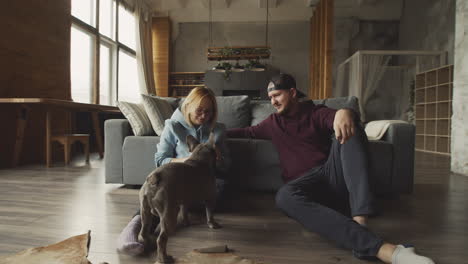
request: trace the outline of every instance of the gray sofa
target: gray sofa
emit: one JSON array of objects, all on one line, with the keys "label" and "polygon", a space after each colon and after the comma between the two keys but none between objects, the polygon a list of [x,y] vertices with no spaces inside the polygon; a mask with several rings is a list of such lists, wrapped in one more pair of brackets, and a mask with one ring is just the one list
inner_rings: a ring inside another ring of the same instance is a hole
[{"label": "gray sofa", "polygon": [[[382,139],[369,142],[370,182],[375,194],[390,194],[411,193],[413,188],[414,150],[414,141],[415,129],[413,125],[407,124],[392,124]],[[106,183],[115,183],[131,185],[142,185],[148,173],[154,169],[154,155],[159,138],[158,136],[133,136],[129,122],[125,119],[110,119],[105,122],[105,177]],[[281,172],[277,151],[270,141],[266,140],[240,139],[228,139],[227,143],[231,154],[232,165],[228,176],[233,184],[246,189],[268,191],[275,191],[282,185]],[[275,111],[268,101],[250,101],[247,97],[235,97],[218,97],[219,121],[225,123],[228,128],[246,126],[258,124],[271,113]],[[355,97],[335,98],[313,101],[317,104],[324,104],[329,107],[337,109],[342,108],[351,108],[358,111],[358,103]]]}]

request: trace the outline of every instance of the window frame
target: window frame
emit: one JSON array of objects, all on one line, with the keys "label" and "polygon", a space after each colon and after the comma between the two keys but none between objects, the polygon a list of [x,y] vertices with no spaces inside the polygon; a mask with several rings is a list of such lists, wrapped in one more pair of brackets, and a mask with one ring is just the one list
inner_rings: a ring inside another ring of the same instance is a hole
[{"label": "window frame", "polygon": [[110,95],[111,101],[111,105],[115,106],[118,99],[119,89],[119,58],[118,54],[121,49],[128,54],[136,58],[136,51],[119,41],[119,5],[133,13],[133,9],[126,3],[122,0],[114,0],[116,5],[115,12],[115,28],[113,29],[115,34],[115,40],[99,32],[100,28],[99,26],[100,22],[99,20],[100,10],[100,0],[95,0],[95,27],[92,26],[76,17],[71,14],[71,27],[75,26],[89,34],[94,35],[95,40],[93,54],[92,68],[91,101],[92,104],[100,104],[100,49],[101,44],[111,47],[111,73],[110,81],[111,91]]}]

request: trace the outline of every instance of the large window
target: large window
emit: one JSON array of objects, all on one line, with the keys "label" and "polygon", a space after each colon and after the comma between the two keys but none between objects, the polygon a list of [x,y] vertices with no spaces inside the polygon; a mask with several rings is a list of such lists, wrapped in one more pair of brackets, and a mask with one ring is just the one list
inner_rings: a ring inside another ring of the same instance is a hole
[{"label": "large window", "polygon": [[130,101],[135,102],[139,101],[140,93],[137,70],[136,50],[136,22],[132,10],[121,0],[72,0],[71,56],[71,95],[73,101],[87,103],[96,103],[108,105],[115,105],[118,100]]}]

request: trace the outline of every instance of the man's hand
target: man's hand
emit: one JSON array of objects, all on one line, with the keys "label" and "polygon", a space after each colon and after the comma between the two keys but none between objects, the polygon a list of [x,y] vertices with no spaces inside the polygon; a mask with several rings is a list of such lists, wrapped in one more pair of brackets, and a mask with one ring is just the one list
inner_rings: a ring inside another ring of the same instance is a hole
[{"label": "man's hand", "polygon": [[353,136],[355,132],[354,123],[354,115],[352,111],[348,109],[341,109],[336,112],[334,120],[333,126],[335,133],[336,139],[342,144],[344,144],[349,138]]},{"label": "man's hand", "polygon": [[217,146],[215,146],[216,155],[216,159],[217,161],[221,161],[224,159],[224,155],[223,157],[221,149]]}]

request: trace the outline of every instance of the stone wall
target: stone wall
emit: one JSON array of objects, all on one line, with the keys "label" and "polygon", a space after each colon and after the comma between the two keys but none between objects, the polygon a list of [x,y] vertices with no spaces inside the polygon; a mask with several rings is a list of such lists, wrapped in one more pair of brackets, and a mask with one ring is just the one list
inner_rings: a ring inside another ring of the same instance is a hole
[{"label": "stone wall", "polygon": [[445,50],[448,54],[448,64],[453,64],[454,53],[455,9],[455,0],[405,0],[402,15],[400,22],[400,30],[399,45],[401,50]]},{"label": "stone wall", "polygon": [[456,7],[456,20],[455,43],[454,78],[453,101],[452,131],[451,154],[451,170],[454,172],[468,175],[468,108],[466,102],[468,102],[468,36],[466,32],[468,32],[468,3],[464,0],[457,0]]},{"label": "stone wall", "polygon": [[399,21],[388,21],[362,20],[355,18],[350,18],[336,17],[334,21],[334,53],[332,70],[333,68],[333,96],[340,94],[336,89],[337,67],[343,62],[357,51],[360,50],[398,50],[398,33]]}]

